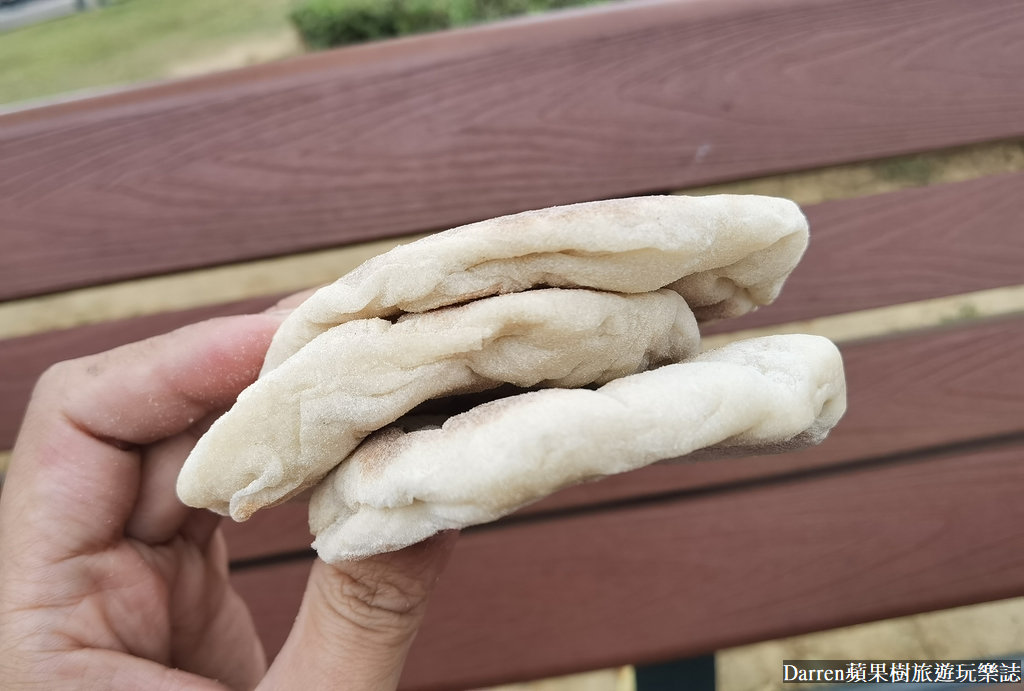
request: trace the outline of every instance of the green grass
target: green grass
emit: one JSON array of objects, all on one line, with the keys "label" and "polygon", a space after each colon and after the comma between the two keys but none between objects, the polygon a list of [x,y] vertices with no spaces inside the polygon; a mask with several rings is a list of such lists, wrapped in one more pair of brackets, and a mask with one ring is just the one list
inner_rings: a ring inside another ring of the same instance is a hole
[{"label": "green grass", "polygon": [[351,21],[340,29],[341,40],[332,34],[323,40],[307,33],[305,42],[317,48],[496,19],[500,17],[590,3],[600,0],[114,0],[109,7],[0,33],[0,104],[12,104],[95,88],[112,87],[225,68],[303,51],[290,15],[301,5],[303,12],[338,34],[335,14]]},{"label": "green grass", "polygon": [[272,38],[293,30],[287,16],[295,0],[124,0],[99,11],[85,12],[0,34],[0,103],[14,103],[88,88],[110,86],[158,79],[168,76],[174,64],[202,58],[241,42]]}]

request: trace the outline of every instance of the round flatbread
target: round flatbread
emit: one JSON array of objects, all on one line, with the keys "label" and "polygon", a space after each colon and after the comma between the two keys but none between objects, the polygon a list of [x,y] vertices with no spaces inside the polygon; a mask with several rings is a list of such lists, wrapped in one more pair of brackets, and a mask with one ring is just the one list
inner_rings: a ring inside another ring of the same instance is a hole
[{"label": "round flatbread", "polygon": [[310,505],[310,523],[319,556],[329,563],[355,559],[408,546],[437,532],[491,521],[563,487],[697,452],[702,456],[776,452],[819,442],[845,410],[845,388],[841,358],[833,343],[818,336],[790,335],[746,340],[703,354],[693,360],[618,379],[596,390],[549,389],[488,402],[449,419],[439,428],[407,432],[398,424],[375,433],[316,487]]},{"label": "round flatbread", "polygon": [[263,373],[277,367],[328,328],[353,320],[425,311],[497,294],[520,292],[537,286],[586,288],[627,293],[641,293],[669,287],[683,296],[700,321],[739,315],[773,301],[807,245],[808,225],[798,206],[789,200],[759,196],[717,195],[704,197],[658,196],[621,199],[567,205],[496,218],[442,232],[374,257],[302,303],[279,328],[266,357]]},{"label": "round flatbread", "polygon": [[598,384],[694,355],[700,348],[696,322],[684,299],[671,290],[625,295],[586,290],[543,289],[488,298],[420,314],[407,314],[393,323],[379,318],[350,321],[324,332],[288,360],[243,391],[230,411],[217,420],[197,443],[178,477],[178,495],[189,506],[205,507],[243,521],[256,510],[283,501],[313,484],[342,460],[367,436],[429,399],[493,388],[505,383],[521,387],[575,387]]}]

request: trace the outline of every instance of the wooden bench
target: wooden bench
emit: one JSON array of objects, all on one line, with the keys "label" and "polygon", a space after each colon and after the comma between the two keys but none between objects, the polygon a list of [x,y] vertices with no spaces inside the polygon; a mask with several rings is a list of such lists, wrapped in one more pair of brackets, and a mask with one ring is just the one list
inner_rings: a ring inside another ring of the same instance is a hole
[{"label": "wooden bench", "polygon": [[[670,192],[702,185],[1024,136],[1024,5],[1017,0],[689,0],[619,4],[318,54],[284,62],[0,116],[0,362],[0,448],[9,448],[33,381],[52,362],[104,349],[207,317],[262,308],[286,291],[345,272],[367,251],[362,246],[520,210],[614,196]],[[912,330],[893,333],[882,324],[840,339],[849,381],[849,413],[825,445],[800,453],[717,463],[655,467],[563,492],[498,523],[467,530],[445,575],[403,677],[403,689],[457,689],[614,665],[691,656],[746,642],[1024,594],[1024,359],[1024,317],[1013,304],[988,311],[958,307],[952,318],[922,317]],[[1024,284],[1024,172],[809,205],[812,245],[776,306],[709,330],[827,328],[829,314],[884,319],[886,307]],[[269,650],[275,652],[291,624],[311,561],[303,507],[285,506],[228,529],[236,584],[250,603]],[[235,278],[208,290],[206,281],[219,270]]]}]

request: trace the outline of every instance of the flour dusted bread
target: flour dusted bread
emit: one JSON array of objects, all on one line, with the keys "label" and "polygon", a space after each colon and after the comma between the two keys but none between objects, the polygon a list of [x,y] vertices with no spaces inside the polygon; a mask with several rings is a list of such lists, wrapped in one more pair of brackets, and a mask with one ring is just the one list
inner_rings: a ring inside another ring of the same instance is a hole
[{"label": "flour dusted bread", "polygon": [[596,390],[550,389],[492,401],[449,419],[439,428],[405,432],[398,424],[375,433],[316,488],[310,506],[310,523],[318,553],[326,561],[355,559],[415,543],[439,531],[491,521],[563,487],[703,450],[702,455],[771,452],[817,443],[838,420],[846,406],[842,362],[835,346],[822,337],[794,335],[751,339],[708,352],[691,361],[617,379]]},{"label": "flour dusted bread", "polygon": [[[410,545],[438,531],[490,521],[568,485],[669,459],[777,451],[818,442],[838,419],[845,405],[842,365],[834,345],[817,337],[788,336],[748,341],[700,356],[697,322],[742,314],[774,300],[807,245],[808,224],[795,204],[783,199],[727,195],[710,197],[659,196],[586,203],[522,213],[449,230],[375,257],[301,303],[276,332],[259,378],[198,442],[179,475],[178,492],[184,503],[231,515],[237,521],[316,485],[309,511],[317,550],[326,561],[353,559]],[[493,390],[505,396],[452,416],[424,418],[425,408]],[[539,389],[507,396],[509,387]]]},{"label": "flour dusted bread", "polygon": [[353,320],[424,311],[496,294],[518,292],[537,286],[589,288],[634,294],[670,287],[685,298],[699,320],[736,316],[773,301],[807,245],[808,224],[797,206],[789,200],[751,195],[717,195],[704,197],[652,196],[573,204],[501,217],[445,231],[374,257],[334,283],[319,290],[293,312],[276,333],[262,371],[274,369],[318,335],[339,324]]},{"label": "flour dusted bread", "polygon": [[691,356],[700,349],[696,322],[683,298],[669,290],[629,295],[583,290],[546,289],[498,296],[421,314],[406,315],[394,323],[378,318],[347,322],[321,334],[282,365],[246,388],[230,411],[217,420],[197,444],[178,477],[178,494],[186,504],[208,508],[243,521],[260,508],[280,502],[312,485],[350,453],[367,434],[390,423],[424,401],[443,396],[489,389],[507,383],[522,387],[577,387],[607,381]]}]

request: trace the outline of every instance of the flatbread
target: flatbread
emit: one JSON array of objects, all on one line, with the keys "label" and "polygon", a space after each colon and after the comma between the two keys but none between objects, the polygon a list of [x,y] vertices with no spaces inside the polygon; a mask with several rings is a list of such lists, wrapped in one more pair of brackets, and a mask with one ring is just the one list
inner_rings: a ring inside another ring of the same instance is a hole
[{"label": "flatbread", "polygon": [[506,383],[521,387],[575,387],[598,384],[693,355],[700,349],[696,322],[685,301],[672,290],[626,295],[586,290],[543,289],[488,298],[420,314],[405,315],[394,323],[378,318],[352,320],[323,332],[288,360],[244,390],[231,410],[216,421],[193,449],[178,478],[178,495],[189,506],[205,507],[243,521],[260,508],[278,503],[314,484],[345,457],[368,435],[429,399],[492,388]]},{"label": "flatbread", "polygon": [[497,294],[517,292],[539,286],[580,287],[627,293],[641,293],[669,287],[683,296],[700,321],[739,315],[773,301],[807,245],[807,222],[797,205],[788,200],[761,196],[716,195],[703,197],[659,196],[619,199],[561,206],[496,218],[442,232],[374,257],[302,303],[279,328],[266,357],[263,373],[274,369],[327,329],[348,321],[424,311]]},{"label": "flatbread", "polygon": [[439,531],[491,521],[566,486],[697,452],[704,458],[718,454],[773,452],[820,442],[845,410],[845,388],[841,358],[833,343],[818,336],[790,335],[745,340],[704,354],[691,361],[617,379],[594,391],[555,389],[527,393],[486,403],[448,420],[439,428],[407,432],[398,423],[371,436],[315,489],[310,506],[310,523],[319,557],[329,562],[356,559],[410,545]]}]

